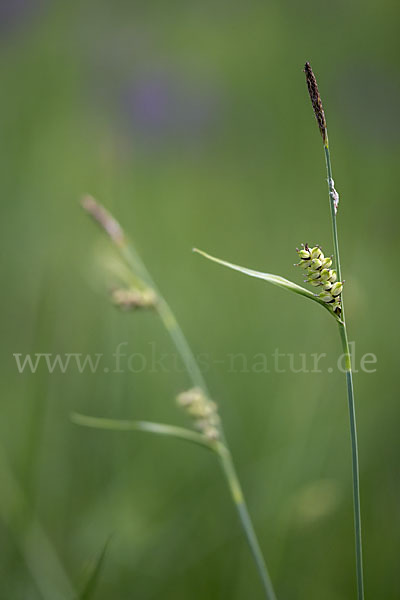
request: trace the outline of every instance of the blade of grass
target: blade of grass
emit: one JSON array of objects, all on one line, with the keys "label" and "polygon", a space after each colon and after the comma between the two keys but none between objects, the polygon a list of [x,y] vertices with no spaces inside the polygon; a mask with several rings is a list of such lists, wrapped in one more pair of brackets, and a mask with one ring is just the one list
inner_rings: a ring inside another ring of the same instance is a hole
[{"label": "blade of grass", "polygon": [[24,492],[11,467],[3,449],[0,445],[0,479],[2,486],[0,497],[0,517],[12,533],[34,582],[43,600],[66,600],[77,595],[53,544],[41,522],[32,512]]},{"label": "blade of grass", "polygon": [[316,302],[325,308],[335,319],[337,321],[341,322],[339,317],[330,309],[328,304],[320,299],[320,298],[305,288],[280,276],[254,270],[231,263],[213,256],[203,251],[193,247],[193,252],[197,253],[211,261],[252,277],[264,280],[271,284],[300,295]]},{"label": "blade of grass", "polygon": [[215,451],[215,442],[210,441],[203,435],[192,430],[180,427],[158,423],[145,421],[138,421],[120,420],[98,417],[94,417],[77,413],[71,413],[71,419],[75,424],[92,428],[119,431],[139,431],[159,435],[171,437],[193,443]]},{"label": "blade of grass", "polygon": [[112,536],[109,536],[106,541],[96,561],[92,568],[91,572],[84,588],[80,595],[79,594],[78,600],[89,600],[92,598],[100,577],[104,563],[105,558],[108,547]]}]

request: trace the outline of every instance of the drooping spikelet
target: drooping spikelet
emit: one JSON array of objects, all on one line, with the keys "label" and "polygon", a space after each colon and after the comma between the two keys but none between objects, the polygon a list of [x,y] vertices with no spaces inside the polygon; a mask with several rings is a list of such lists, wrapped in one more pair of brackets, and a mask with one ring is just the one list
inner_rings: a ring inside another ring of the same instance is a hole
[{"label": "drooping spikelet", "polygon": [[145,309],[154,308],[157,300],[155,293],[150,289],[138,290],[140,289],[127,289],[120,288],[113,290],[112,295],[113,303],[119,308],[126,310],[131,310],[143,308]]},{"label": "drooping spikelet", "polygon": [[188,414],[194,421],[195,426],[210,440],[218,440],[220,436],[220,431],[219,426],[220,422],[220,418],[218,414],[216,403],[209,399],[203,391],[199,388],[195,387],[179,394],[177,398],[177,402]]},{"label": "drooping spikelet", "polygon": [[307,278],[305,281],[315,287],[321,287],[324,289],[317,295],[321,300],[329,304],[332,311],[339,315],[341,311],[341,295],[343,287],[343,282],[337,282],[337,272],[330,268],[332,264],[332,257],[325,257],[320,247],[316,246],[311,248],[306,244],[302,245],[301,249],[296,249],[300,260],[298,266],[306,270]]}]

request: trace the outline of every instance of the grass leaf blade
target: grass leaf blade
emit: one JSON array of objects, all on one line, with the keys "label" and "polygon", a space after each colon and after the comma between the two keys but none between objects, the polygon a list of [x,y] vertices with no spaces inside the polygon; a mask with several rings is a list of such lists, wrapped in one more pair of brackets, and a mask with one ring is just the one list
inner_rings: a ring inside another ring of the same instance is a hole
[{"label": "grass leaf blade", "polygon": [[105,558],[108,547],[112,536],[109,536],[106,541],[92,569],[88,580],[83,590],[79,596],[77,600],[88,600],[92,599],[96,587],[101,573]]},{"label": "grass leaf blade", "polygon": [[160,435],[172,437],[193,443],[212,450],[216,449],[214,443],[201,434],[186,428],[153,422],[143,421],[118,420],[106,418],[89,416],[78,413],[71,413],[71,421],[79,425],[99,429],[119,431],[140,431]]},{"label": "grass leaf blade", "polygon": [[340,319],[333,312],[326,303],[321,300],[314,294],[310,291],[295,283],[280,276],[268,273],[258,271],[237,265],[213,256],[203,251],[193,247],[194,252],[199,254],[207,259],[236,271],[240,272],[251,277],[261,279],[269,283],[305,297],[316,302],[324,307],[334,318],[340,322]]}]

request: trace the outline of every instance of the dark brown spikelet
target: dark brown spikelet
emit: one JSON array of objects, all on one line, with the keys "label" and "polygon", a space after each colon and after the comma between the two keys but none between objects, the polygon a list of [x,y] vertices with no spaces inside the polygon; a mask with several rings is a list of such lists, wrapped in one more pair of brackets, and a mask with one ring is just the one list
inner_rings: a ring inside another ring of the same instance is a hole
[{"label": "dark brown spikelet", "polygon": [[317,84],[316,79],[312,70],[310,63],[306,62],[304,69],[308,89],[312,105],[316,118],[320,131],[324,144],[327,145],[327,135],[326,122],[323,108],[322,103]]}]

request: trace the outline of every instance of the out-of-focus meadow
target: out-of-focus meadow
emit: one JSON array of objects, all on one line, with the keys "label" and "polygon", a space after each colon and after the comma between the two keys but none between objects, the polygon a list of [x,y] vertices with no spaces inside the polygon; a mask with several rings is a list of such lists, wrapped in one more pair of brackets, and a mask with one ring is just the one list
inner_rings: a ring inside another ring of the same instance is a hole
[{"label": "out-of-focus meadow", "polygon": [[[70,422],[70,412],[188,424],[175,405],[174,396],[190,384],[157,317],[147,312],[121,314],[109,303],[100,265],[108,250],[107,242],[78,205],[82,193],[89,192],[113,211],[126,229],[172,307],[202,365],[213,396],[217,402],[279,599],[338,600],[355,598],[350,447],[344,375],[334,368],[341,347],[334,321],[314,304],[207,262],[190,252],[195,245],[231,261],[303,281],[293,265],[300,242],[320,243],[328,255],[332,247],[322,145],[306,91],[302,66],[309,59],[317,75],[327,117],[335,180],[341,199],[338,213],[350,338],[357,341],[355,386],[358,417],[366,588],[368,598],[398,599],[399,497],[398,307],[399,205],[399,8],[394,2],[221,2],[51,2],[2,0],[0,7],[0,134],[2,289],[0,468],[1,599],[61,600],[73,597],[111,535],[94,598],[188,600],[262,598],[259,581],[217,462],[200,448],[142,433],[113,433],[80,428]],[[80,372],[73,359],[65,373],[40,363],[36,373],[19,373],[13,354],[103,354],[97,373]],[[319,373],[290,371],[290,353],[298,370],[304,353],[311,372],[313,353],[326,353]],[[360,358],[368,352],[378,356],[375,373],[361,371]],[[123,357],[117,373],[113,354],[121,342],[121,352],[134,358]],[[286,355],[276,370],[274,351]],[[258,367],[267,359],[268,373]]]}]

